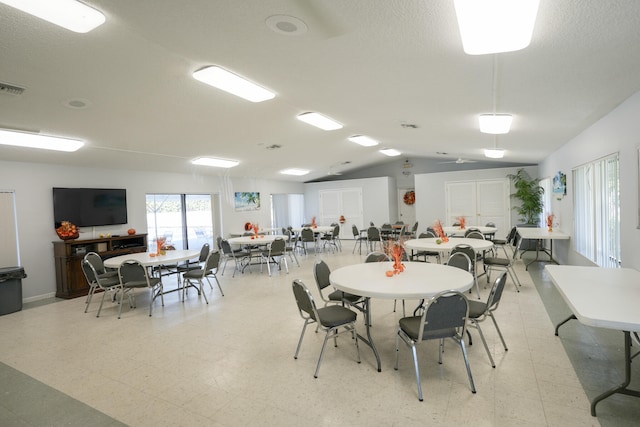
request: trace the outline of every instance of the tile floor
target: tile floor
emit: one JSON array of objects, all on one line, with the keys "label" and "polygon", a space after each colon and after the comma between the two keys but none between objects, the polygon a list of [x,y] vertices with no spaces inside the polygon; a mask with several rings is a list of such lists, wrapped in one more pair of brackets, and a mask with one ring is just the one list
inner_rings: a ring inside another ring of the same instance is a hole
[{"label": "tile floor", "polygon": [[[230,268],[220,280],[226,296],[207,288],[209,306],[192,290],[183,304],[175,292],[166,296],[164,309],[156,302],[153,317],[148,317],[146,292],[137,294],[138,309],[124,309],[122,319],[117,320],[117,305],[107,302],[100,318],[95,317],[98,301],[84,314],[84,298],[29,305],[22,311],[0,317],[0,425],[213,426],[266,425],[363,425],[598,426],[637,425],[639,399],[618,395],[598,404],[598,419],[589,415],[589,398],[619,381],[621,363],[606,360],[607,347],[620,354],[621,335],[601,342],[601,331],[586,331],[575,321],[565,325],[560,338],[553,336],[554,323],[569,313],[537,264],[527,273],[519,260],[516,267],[523,287],[518,294],[509,279],[497,317],[510,350],[505,352],[490,322],[482,323],[497,365],[493,370],[476,332],[472,331],[475,344],[469,347],[469,356],[478,394],[471,393],[459,348],[452,342],[445,346],[444,365],[437,365],[437,344],[430,342],[419,346],[424,402],[418,402],[410,351],[401,347],[399,371],[393,369],[395,331],[401,312],[393,313],[393,301],[373,300],[373,334],[382,359],[382,372],[377,373],[371,349],[361,344],[362,364],[355,363],[355,349],[347,335],[340,336],[339,347],[328,346],[318,380],[313,375],[323,336],[307,331],[298,360],[292,359],[302,325],[291,290],[292,279],[300,277],[317,296],[312,270],[315,254],[300,257],[300,268],[289,262],[290,273],[276,272],[271,278],[257,269],[232,278]],[[364,255],[351,255],[352,242],[344,241],[345,252],[319,254],[333,269],[364,260]],[[411,311],[416,302],[406,301]],[[360,314],[359,327],[364,330]]]}]

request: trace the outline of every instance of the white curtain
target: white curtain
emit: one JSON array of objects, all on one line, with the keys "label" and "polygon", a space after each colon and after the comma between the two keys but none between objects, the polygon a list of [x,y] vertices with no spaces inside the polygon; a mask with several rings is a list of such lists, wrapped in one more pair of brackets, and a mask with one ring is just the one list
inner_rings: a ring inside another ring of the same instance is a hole
[{"label": "white curtain", "polygon": [[573,170],[574,195],[574,243],[576,251],[602,267],[620,267],[621,263],[620,238],[620,221],[619,214],[620,210],[619,195],[619,158],[617,154],[578,167]]},{"label": "white curtain", "polygon": [[288,226],[297,227],[301,226],[304,221],[304,194],[272,194],[272,226],[275,228],[290,227]]}]

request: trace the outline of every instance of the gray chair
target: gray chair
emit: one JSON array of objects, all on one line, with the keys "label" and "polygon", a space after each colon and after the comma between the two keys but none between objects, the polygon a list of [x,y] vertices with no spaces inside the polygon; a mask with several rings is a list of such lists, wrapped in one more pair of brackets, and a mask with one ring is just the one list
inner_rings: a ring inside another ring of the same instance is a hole
[{"label": "gray chair", "polygon": [[380,244],[380,250],[383,249],[383,243],[381,233],[379,229],[373,226],[372,226],[367,229],[367,243],[369,248],[369,252],[375,251],[376,245]]},{"label": "gray chair", "polygon": [[288,266],[286,258],[286,244],[285,240],[281,238],[278,238],[269,244],[267,249],[261,252],[261,273],[263,263],[266,262],[269,276],[271,276],[271,262],[275,262],[280,269],[280,264],[283,260],[286,270],[287,274],[289,273]]},{"label": "gray chair", "polygon": [[296,255],[296,243],[297,239],[296,239],[295,234],[292,230],[291,227],[287,228],[283,228],[283,235],[287,236],[285,251],[293,261],[295,261],[298,267],[300,266],[299,262]]},{"label": "gray chair", "polygon": [[117,270],[107,270],[104,266],[103,261],[99,254],[95,252],[88,252],[83,259],[89,261],[93,267],[95,272],[98,276],[102,278],[113,277],[118,277]]},{"label": "gray chair", "polygon": [[152,311],[153,303],[159,295],[164,307],[163,290],[161,279],[156,277],[149,277],[147,270],[141,263],[135,260],[126,260],[119,266],[118,273],[123,290],[120,293],[120,304],[118,318],[119,320],[121,316],[123,293],[128,293],[131,302],[134,308],[136,307],[135,298],[135,289],[148,288],[150,292],[149,316],[152,316]]},{"label": "gray chair", "polygon": [[324,293],[325,289],[329,288],[331,285],[329,278],[331,273],[329,266],[324,260],[316,260],[313,271],[315,280],[321,298],[326,306],[333,303],[353,305],[360,310],[363,308],[358,304],[363,302],[363,297],[337,290],[332,291],[326,295]]},{"label": "gray chair", "polygon": [[469,309],[467,298],[459,292],[453,291],[444,291],[431,298],[420,315],[400,318],[398,331],[396,337],[396,348],[394,369],[398,371],[398,356],[400,340],[404,342],[412,351],[418,388],[418,399],[423,402],[423,397],[416,346],[424,341],[431,340],[439,340],[439,363],[442,364],[442,356],[444,349],[444,338],[452,338],[461,348],[472,392],[476,392],[469,363],[464,339]]},{"label": "gray chair", "polygon": [[[484,234],[485,238],[485,239],[492,240],[492,242],[495,238],[495,232],[489,232]],[[494,222],[489,222],[484,225],[487,227],[497,228]]]},{"label": "gray chair", "polygon": [[352,252],[353,253],[355,253],[355,249],[357,245],[359,248],[359,253],[361,254],[362,241],[366,242],[368,237],[361,235],[360,231],[357,226],[354,224],[352,226],[352,232],[354,240],[354,246]]},{"label": "gray chair", "polygon": [[301,245],[306,256],[307,252],[308,254],[307,246],[310,242],[314,245],[314,249],[317,253],[318,246],[314,231],[310,228],[303,228],[300,233],[300,237],[299,242]]},{"label": "gray chair", "polygon": [[[483,259],[483,264],[486,269],[487,279],[487,283],[490,282],[490,278],[492,270],[503,270],[508,273],[512,280],[515,288],[517,292],[520,292],[519,288],[521,287],[521,284],[513,266],[514,258],[507,255],[505,258],[497,257],[488,257],[488,256]],[[502,248],[504,249],[506,255],[506,249]]]},{"label": "gray chair", "polygon": [[[414,254],[412,250],[411,260],[419,260],[419,258],[423,256],[424,262],[427,262],[427,257],[435,257],[438,263],[441,263],[441,256],[439,251],[429,251],[423,250],[425,251],[418,251]],[[434,232],[428,231],[419,234],[418,238],[435,238],[437,237]]]},{"label": "gray chair", "polygon": [[[341,333],[350,332],[354,340],[357,351],[357,363],[361,362],[358,343],[358,336],[356,332],[355,325],[357,317],[356,313],[340,305],[331,305],[321,308],[317,308],[311,292],[307,288],[301,280],[294,280],[292,286],[294,295],[300,314],[304,321],[303,327],[293,359],[297,359],[307,326],[313,323],[317,323],[318,329],[322,329],[326,332],[322,347],[314,375],[317,379],[327,342],[330,338],[334,338],[334,344],[337,348],[337,336]],[[340,332],[339,328],[345,328]]]},{"label": "gray chair", "polygon": [[204,264],[205,263],[210,252],[210,246],[208,243],[204,243],[202,247],[197,261],[189,261],[178,265],[177,268],[178,273],[183,273],[193,269],[202,269]]},{"label": "gray chair", "polygon": [[[183,274],[184,283],[182,289],[183,290],[182,297],[182,301],[184,301],[186,292],[189,286],[197,289],[199,296],[201,293],[208,305],[208,300],[204,292],[203,285],[204,279],[208,282],[211,289],[214,289],[209,279],[211,277],[215,280],[222,296],[225,296],[217,277],[217,273],[219,266],[221,255],[219,251],[209,252],[202,269],[193,269],[188,271]],[[197,286],[193,283],[198,282]]]},{"label": "gray chair", "polygon": [[339,237],[340,228],[339,225],[335,225],[331,233],[328,233],[322,236],[321,239],[324,243],[323,244],[323,250],[328,245],[331,247],[333,252],[340,250]]},{"label": "gray chair", "polygon": [[[470,262],[470,269],[466,269],[473,275],[478,298],[480,300],[480,293],[476,265],[476,253],[474,249],[470,245],[462,244],[458,244],[451,250],[449,259],[446,264],[451,265],[452,259],[453,256],[458,253],[463,253],[469,258]],[[454,259],[453,263],[457,263],[457,260]],[[458,267],[462,268],[458,263]]]},{"label": "gray chair", "polygon": [[107,293],[112,293],[114,299],[118,292],[122,292],[122,287],[116,271],[116,276],[109,276],[99,275],[91,261],[85,256],[81,264],[84,275],[90,288],[88,296],[85,302],[85,313],[87,312],[93,296],[96,290],[101,289],[103,293],[99,308],[96,317],[99,317],[102,309],[105,297]]},{"label": "gray chair", "polygon": [[233,249],[227,239],[220,239],[219,243],[222,253],[222,257],[224,258],[224,262],[222,270],[221,275],[223,275],[226,268],[226,264],[230,258],[234,261],[234,272],[232,277],[235,277],[235,272],[241,272],[241,266],[242,260],[246,259],[249,255],[249,253],[243,249]]},{"label": "gray chair", "polygon": [[[493,313],[498,308],[505,285],[507,273],[503,272],[495,281],[492,287],[486,302],[474,301],[469,301],[469,322],[471,326],[475,327],[478,331],[490,361],[491,365],[495,368],[495,364],[479,323],[489,318],[491,318],[506,352],[508,349],[502,334],[499,328]],[[468,330],[467,331],[470,346],[472,344],[471,337]]]}]

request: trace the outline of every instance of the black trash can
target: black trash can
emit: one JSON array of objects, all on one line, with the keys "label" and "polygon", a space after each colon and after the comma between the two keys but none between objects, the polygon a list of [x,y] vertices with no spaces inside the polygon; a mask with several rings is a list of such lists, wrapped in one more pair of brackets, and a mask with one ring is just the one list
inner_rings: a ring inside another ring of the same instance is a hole
[{"label": "black trash can", "polygon": [[22,310],[22,279],[27,277],[22,267],[2,267],[0,270],[0,316]]}]

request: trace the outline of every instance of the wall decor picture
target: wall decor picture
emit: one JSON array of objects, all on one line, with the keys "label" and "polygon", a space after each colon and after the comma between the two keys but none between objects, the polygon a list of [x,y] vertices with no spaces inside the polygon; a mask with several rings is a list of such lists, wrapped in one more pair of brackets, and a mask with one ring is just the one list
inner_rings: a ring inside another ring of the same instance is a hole
[{"label": "wall decor picture", "polygon": [[559,171],[553,179],[553,193],[559,196],[565,196],[566,194],[566,174],[565,174],[560,171]]},{"label": "wall decor picture", "polygon": [[260,209],[260,192],[235,192],[235,211],[251,211]]}]

